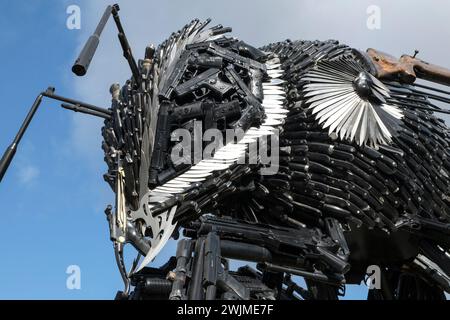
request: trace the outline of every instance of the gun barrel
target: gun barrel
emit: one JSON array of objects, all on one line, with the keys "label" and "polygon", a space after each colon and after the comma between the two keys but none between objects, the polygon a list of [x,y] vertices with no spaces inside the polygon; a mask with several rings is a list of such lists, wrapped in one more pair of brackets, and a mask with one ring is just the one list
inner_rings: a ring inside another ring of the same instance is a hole
[{"label": "gun barrel", "polygon": [[105,10],[102,17],[93,34],[89,38],[75,62],[72,68],[72,72],[79,76],[84,76],[88,69],[91,61],[95,53],[98,46],[101,34],[112,12],[112,6],[108,6]]}]

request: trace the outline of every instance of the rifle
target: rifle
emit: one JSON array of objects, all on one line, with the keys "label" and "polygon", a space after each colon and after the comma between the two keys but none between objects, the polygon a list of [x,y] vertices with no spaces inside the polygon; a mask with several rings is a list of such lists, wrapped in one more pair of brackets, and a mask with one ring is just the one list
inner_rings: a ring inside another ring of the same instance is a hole
[{"label": "rifle", "polygon": [[263,224],[239,221],[224,217],[217,217],[209,215],[203,215],[200,219],[190,223],[184,230],[184,235],[190,237],[201,237],[213,232],[219,236],[222,242],[222,251],[225,256],[236,259],[240,259],[258,262],[273,266],[278,266],[282,268],[290,268],[299,272],[304,271],[296,267],[303,265],[313,264],[319,262],[326,266],[327,274],[319,274],[323,277],[333,278],[339,274],[345,273],[350,269],[350,265],[336,253],[336,243],[323,238],[317,230],[287,228]]},{"label": "rifle", "polygon": [[412,84],[418,78],[442,84],[450,87],[450,69],[435,65],[416,58],[418,51],[416,50],[414,55],[410,56],[405,54],[398,59],[393,56],[369,47],[366,51],[370,60],[375,67],[376,75],[378,78],[391,80],[400,80],[405,83]]}]

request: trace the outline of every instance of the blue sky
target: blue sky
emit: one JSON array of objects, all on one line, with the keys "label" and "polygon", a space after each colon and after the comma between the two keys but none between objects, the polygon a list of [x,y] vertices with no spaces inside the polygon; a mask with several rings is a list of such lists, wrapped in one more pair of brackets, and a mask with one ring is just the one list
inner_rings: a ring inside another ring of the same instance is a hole
[{"label": "blue sky", "polygon": [[[100,128],[103,121],[60,109],[56,101],[45,100],[21,143],[13,163],[0,185],[0,210],[3,239],[0,243],[2,262],[0,266],[0,299],[111,299],[123,285],[116,267],[105,216],[103,210],[108,203],[113,203],[113,195],[101,176],[106,168],[100,146]],[[305,1],[297,2],[281,1],[276,5],[286,13],[278,13],[268,1],[248,3],[233,0],[231,5],[219,4],[215,5],[202,1],[195,5],[187,6],[182,1],[158,4],[154,1],[147,1],[133,7],[129,2],[121,4],[121,18],[137,57],[141,57],[148,42],[158,43],[194,17],[213,17],[215,22],[232,26],[237,36],[257,45],[287,38],[322,39],[337,38],[357,47],[365,48],[374,46],[397,55],[423,47],[436,49],[423,52],[424,57],[435,63],[445,65],[450,48],[429,36],[420,37],[418,31],[438,32],[443,39],[448,39],[447,20],[440,9],[425,14],[425,21],[415,21],[408,33],[399,36],[397,27],[407,23],[424,8],[411,8],[399,5],[390,5],[385,1],[378,1],[384,13],[381,30],[374,32],[365,27],[367,5],[377,1],[344,2],[336,9],[334,3]],[[69,70],[82,44],[93,29],[104,9],[106,1],[36,1],[4,1],[0,14],[1,68],[2,73],[0,91],[0,151],[4,150],[12,139],[36,95],[50,85],[55,86],[58,93],[103,106],[109,105],[108,87],[113,82],[123,82],[129,72],[121,54],[112,22],[108,23],[97,55],[86,78],[76,78]],[[82,22],[80,31],[66,29],[66,7],[73,4],[80,5]],[[66,285],[66,267],[77,264],[81,269],[81,290],[67,290]],[[364,287],[350,286],[346,298],[364,298],[367,292]],[[164,261],[174,246],[172,242],[157,259],[156,266]],[[230,8],[242,7],[240,13]],[[147,12],[154,12],[150,20]],[[253,9],[254,15],[247,15]]]},{"label": "blue sky", "polygon": [[[45,99],[21,144],[13,163],[0,186],[0,209],[5,239],[0,245],[3,255],[0,270],[0,298],[74,299],[81,298],[111,298],[121,285],[120,277],[116,271],[103,210],[104,206],[112,201],[112,196],[102,178],[103,166],[101,152],[95,153],[89,162],[75,151],[73,114],[58,107],[57,102]],[[70,69],[77,46],[78,32],[66,28],[66,13],[67,2],[63,1],[9,1],[4,4],[0,16],[0,37],[3,49],[0,54],[3,77],[0,93],[2,100],[0,123],[0,144],[2,151],[12,138],[37,94],[52,84],[60,95],[75,96]],[[73,264],[80,265],[82,275],[81,290],[66,290],[66,267]],[[90,137],[98,143],[100,139],[98,135]],[[101,124],[101,120],[92,120]]]}]

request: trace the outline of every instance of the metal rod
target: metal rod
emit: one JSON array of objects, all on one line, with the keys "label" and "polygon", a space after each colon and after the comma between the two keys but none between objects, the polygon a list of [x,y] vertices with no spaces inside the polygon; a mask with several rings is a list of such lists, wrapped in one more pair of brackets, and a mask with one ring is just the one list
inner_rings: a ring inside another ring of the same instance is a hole
[{"label": "metal rod", "polygon": [[188,239],[183,239],[178,242],[176,255],[177,263],[175,271],[175,277],[173,281],[172,289],[169,298],[171,300],[182,300],[185,296],[184,292],[184,288],[186,281],[187,265],[191,258],[192,252],[192,241]]},{"label": "metal rod", "polygon": [[402,101],[395,101],[391,100],[390,102],[391,102],[400,106],[411,108],[413,108],[430,111],[440,113],[446,114],[450,114],[450,110],[445,110],[439,109],[423,106],[421,106],[409,103]]},{"label": "metal rod", "polygon": [[267,249],[261,246],[256,245],[247,243],[242,243],[234,241],[226,240],[221,240],[221,250],[222,256],[233,259],[249,261],[256,262],[272,262],[272,256],[271,252]]},{"label": "metal rod", "polygon": [[421,84],[417,83],[414,83],[413,86],[415,86],[430,90],[446,94],[450,95],[450,92],[448,91],[443,90],[441,89],[435,88]]},{"label": "metal rod", "polygon": [[78,104],[74,105],[70,104],[62,103],[61,106],[62,107],[69,110],[76,112],[78,112],[95,116],[103,118],[108,120],[111,119],[111,115],[102,112],[91,110],[81,106]]},{"label": "metal rod", "polygon": [[82,50],[79,56],[73,65],[72,70],[76,75],[81,76],[85,75],[92,59],[97,49],[100,40],[100,36],[111,14],[112,14],[118,30],[118,37],[123,51],[123,55],[126,59],[132,72],[136,84],[140,84],[140,74],[139,69],[133,56],[132,51],[122,25],[118,12],[121,9],[117,3],[111,6],[107,6],[103,15],[93,34],[89,38]]},{"label": "metal rod", "polygon": [[41,92],[36,98],[27,115],[17,133],[13,141],[10,145],[5,151],[0,162],[0,182],[2,181],[3,177],[9,166],[17,150],[17,146],[21,140],[32,119],[38,108],[42,100],[43,95]]},{"label": "metal rod", "polygon": [[72,104],[73,106],[65,104],[61,106],[67,109],[97,116],[108,119],[112,116],[112,111],[79,101],[54,94],[54,87],[49,87],[46,91],[39,94],[36,98],[15,137],[13,141],[5,151],[0,161],[0,182],[1,182],[16,152],[17,147],[21,140],[35,114],[42,101],[43,96],[53,99]]},{"label": "metal rod", "polygon": [[271,271],[284,272],[291,274],[293,274],[307,278],[310,278],[318,281],[332,284],[343,283],[344,278],[337,275],[333,275],[333,277],[326,275],[320,271],[312,272],[305,271],[294,268],[286,267],[281,266],[270,263],[263,263],[262,266],[266,269]]},{"label": "metal rod", "polygon": [[[409,95],[423,97],[421,96],[426,96],[427,98],[432,99],[443,102],[448,103],[450,103],[450,98],[443,97],[435,94],[419,90],[415,89],[417,88],[411,89],[413,88],[408,88],[407,90],[411,91],[407,93]],[[403,90],[395,89],[399,87],[394,87],[396,88],[391,88],[391,91],[400,93],[401,94],[405,94],[405,92]]]},{"label": "metal rod", "polygon": [[418,95],[424,95],[431,99],[432,99],[447,103],[450,103],[450,98],[446,98],[441,96],[426,92],[415,89],[412,91]]},{"label": "metal rod", "polygon": [[94,105],[90,104],[84,102],[69,98],[54,94],[54,88],[50,87],[46,91],[42,93],[43,96],[57,100],[68,103],[74,105],[79,105],[85,108],[107,114],[112,115],[112,111],[105,108],[98,107]]}]

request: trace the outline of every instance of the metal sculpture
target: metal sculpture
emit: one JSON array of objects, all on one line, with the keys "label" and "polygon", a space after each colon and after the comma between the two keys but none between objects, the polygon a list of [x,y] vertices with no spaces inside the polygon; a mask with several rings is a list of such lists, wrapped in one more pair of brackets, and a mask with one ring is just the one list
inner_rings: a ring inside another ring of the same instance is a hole
[{"label": "metal sculpture", "polygon": [[[107,8],[95,32],[89,39],[72,69],[78,76],[86,73],[99,42],[99,37],[111,13],[118,28],[120,42],[133,76],[121,87],[117,84],[111,85],[112,105],[107,109],[55,95],[52,88],[39,95],[16,138],[0,162],[0,178],[4,174],[25,131],[43,96],[63,101],[65,108],[104,118],[102,146],[109,171],[103,176],[116,194],[115,208],[108,206],[106,212],[117,261],[126,288],[117,295],[118,299],[336,299],[345,291],[345,283],[359,283],[365,279],[368,265],[377,265],[381,270],[381,287],[369,291],[369,299],[445,299],[444,291],[450,292],[449,139],[447,126],[434,112],[448,113],[431,101],[450,102],[449,92],[414,82],[418,77],[450,86],[450,73],[446,69],[428,64],[414,57],[404,56],[399,60],[372,49],[362,53],[336,41],[282,41],[258,49],[227,35],[232,29],[194,20],[157,47],[147,46],[143,60],[135,61],[118,15],[119,7],[115,5]],[[179,238],[182,230],[183,238],[178,241],[177,253],[159,269],[148,266],[170,237]],[[125,267],[123,248],[129,242],[139,253],[130,270]],[[229,259],[257,262],[256,269],[246,266],[233,271],[229,266]],[[179,129],[190,134],[182,137],[190,148],[180,150],[180,140],[172,134]],[[254,155],[255,146],[266,151],[277,163],[266,163],[260,154]],[[305,278],[307,288],[302,288],[292,279],[296,275]],[[217,133],[216,138],[206,141],[202,139],[207,131]],[[213,139],[215,143],[206,157],[202,153]],[[234,134],[231,139],[223,139],[230,130]],[[264,172],[274,165],[275,171]]]}]

